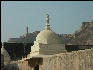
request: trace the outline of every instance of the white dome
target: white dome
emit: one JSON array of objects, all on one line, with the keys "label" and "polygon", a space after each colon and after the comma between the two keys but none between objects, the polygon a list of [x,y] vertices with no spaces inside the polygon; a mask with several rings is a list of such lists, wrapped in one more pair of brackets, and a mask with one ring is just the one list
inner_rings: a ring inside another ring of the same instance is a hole
[{"label": "white dome", "polygon": [[4,62],[9,62],[10,61],[10,57],[8,53],[4,48],[3,45],[1,49],[1,54],[4,55]]},{"label": "white dome", "polygon": [[54,32],[50,29],[48,30],[46,29],[42,31],[37,35],[36,40],[38,43],[47,44],[61,44],[61,41],[55,32]]},{"label": "white dome", "polygon": [[49,15],[47,13],[47,18],[46,19],[47,23],[44,30],[39,33],[36,38],[36,42],[44,44],[61,44],[61,41],[57,34],[50,29],[49,20]]},{"label": "white dome", "polygon": [[51,55],[61,53],[66,52],[65,45],[61,43],[61,40],[55,32],[50,29],[49,20],[49,16],[50,15],[46,14],[47,16],[46,20],[47,22],[44,30],[43,30],[37,35],[36,40],[34,43],[33,47],[32,45],[31,48],[30,57],[31,57],[43,54],[44,55]]}]

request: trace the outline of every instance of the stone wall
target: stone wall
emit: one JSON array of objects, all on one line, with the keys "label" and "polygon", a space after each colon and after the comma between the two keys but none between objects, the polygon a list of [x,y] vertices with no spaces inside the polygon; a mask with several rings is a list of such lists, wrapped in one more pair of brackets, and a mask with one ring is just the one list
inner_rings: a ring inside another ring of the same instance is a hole
[{"label": "stone wall", "polygon": [[4,70],[20,70],[18,64],[14,63],[15,64],[8,64],[4,66]]},{"label": "stone wall", "polygon": [[[43,59],[42,62],[41,60],[42,64],[39,64],[39,70],[93,70],[93,48],[89,49],[88,49],[76,51],[63,53],[52,55],[47,57],[43,57]],[[20,69],[18,70],[36,70],[34,68],[36,67],[32,67],[31,64],[30,65],[28,61],[23,61],[21,62],[16,62],[16,64],[20,67],[16,67]],[[33,63],[31,60],[30,63]],[[34,63],[36,60],[35,58],[35,60]],[[10,69],[13,70],[15,69]],[[8,67],[9,69],[9,66]]]},{"label": "stone wall", "polygon": [[[4,48],[6,49],[10,56],[11,60],[18,60],[27,55],[30,54],[31,50],[31,45],[32,47],[33,43],[8,43],[4,42]],[[83,50],[86,49],[93,48],[93,45],[65,45],[65,47],[67,51],[67,52],[76,51],[83,49]],[[2,43],[1,41],[1,45],[2,47]],[[19,50],[20,48],[20,52]]]},{"label": "stone wall", "polygon": [[1,53],[1,70],[5,69],[4,68],[4,57]]},{"label": "stone wall", "polygon": [[69,53],[63,53],[51,56],[51,57],[44,58],[43,60],[43,64],[41,65],[40,66],[40,70],[93,70],[93,48],[91,49],[89,49],[76,51]]}]

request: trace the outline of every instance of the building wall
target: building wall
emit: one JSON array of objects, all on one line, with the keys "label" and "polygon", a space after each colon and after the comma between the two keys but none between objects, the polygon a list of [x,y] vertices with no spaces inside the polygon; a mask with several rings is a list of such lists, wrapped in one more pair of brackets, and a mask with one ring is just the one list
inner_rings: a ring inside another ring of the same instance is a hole
[{"label": "building wall", "polygon": [[49,55],[54,54],[65,52],[66,52],[65,45],[63,44],[40,44],[36,42],[35,43],[31,48],[31,54],[32,52],[31,56],[35,55],[33,56],[35,56],[36,52],[38,54],[46,54],[48,55],[51,54]]},{"label": "building wall", "polygon": [[[5,41],[4,46],[4,47],[7,51],[8,52],[11,59],[12,60],[16,60],[20,59],[24,56],[25,56],[31,52],[31,46],[33,46],[33,43],[24,43],[26,44],[22,43],[6,43]],[[67,52],[76,51],[83,49],[86,49],[93,48],[93,45],[65,45],[65,47],[67,51]],[[45,51],[47,49],[46,47]],[[20,48],[20,52],[19,50]],[[2,43],[1,44],[2,46]],[[54,46],[53,47],[54,49]],[[35,48],[35,50],[36,50],[36,49]],[[55,50],[56,50],[56,49],[55,48]]]},{"label": "building wall", "polygon": [[20,67],[19,65],[20,70],[31,70],[33,69],[29,66],[28,61],[26,61],[19,63]]},{"label": "building wall", "polygon": [[[90,49],[82,50],[70,52],[58,54],[52,55],[48,57],[43,58],[42,64],[39,65],[39,70],[93,70],[93,48]],[[19,65],[20,70],[32,70],[35,68],[32,67],[30,67],[32,66],[28,64],[28,61],[22,61],[24,62],[20,62]]]},{"label": "building wall", "polygon": [[15,64],[8,64],[4,66],[4,70],[19,70],[19,68],[18,64],[14,63]]},{"label": "building wall", "polygon": [[4,57],[1,53],[1,70],[5,69],[4,68]]},{"label": "building wall", "polygon": [[[39,70],[93,70],[93,48],[89,49],[88,49],[76,51],[63,53],[52,55],[48,57],[44,57],[42,61],[42,64],[39,64]],[[19,69],[20,70],[34,70],[35,67],[32,67],[31,64],[30,65],[28,61],[24,61],[22,62],[16,62],[17,65],[18,63]],[[35,63],[36,59],[35,60],[34,62],[32,61],[29,62],[31,63]],[[35,66],[34,64],[33,66]],[[9,69],[9,66],[8,67]]]},{"label": "building wall", "polygon": [[91,49],[83,50],[71,52],[72,53],[65,53],[61,54],[63,53],[57,55],[51,56],[53,57],[48,57],[43,59],[43,63],[44,64],[40,65],[40,70],[93,70],[93,48]]}]

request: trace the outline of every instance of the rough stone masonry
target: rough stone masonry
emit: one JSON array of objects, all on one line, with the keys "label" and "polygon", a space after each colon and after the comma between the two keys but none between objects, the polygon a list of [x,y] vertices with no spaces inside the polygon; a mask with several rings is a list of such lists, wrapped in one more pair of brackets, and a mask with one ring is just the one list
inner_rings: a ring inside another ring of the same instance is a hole
[{"label": "rough stone masonry", "polygon": [[[48,57],[44,57],[42,62],[43,63],[39,65],[39,70],[93,70],[93,48],[89,49],[82,50],[76,51],[75,51],[68,53],[69,52],[63,53],[52,55]],[[32,66],[28,64],[28,61],[24,61],[20,62],[16,62],[16,64],[19,66],[19,69],[17,68],[15,69],[21,70],[36,70],[32,67],[30,67]],[[12,66],[8,66],[7,70],[14,70],[12,69],[13,67]],[[15,63],[12,63],[14,67],[14,65]]]}]

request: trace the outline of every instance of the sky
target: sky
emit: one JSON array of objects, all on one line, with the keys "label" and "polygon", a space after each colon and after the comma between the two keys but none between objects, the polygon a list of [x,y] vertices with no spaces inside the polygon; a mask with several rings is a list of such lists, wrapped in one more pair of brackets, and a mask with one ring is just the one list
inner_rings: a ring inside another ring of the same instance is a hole
[{"label": "sky", "polygon": [[50,25],[52,30],[58,34],[71,34],[75,33],[76,30],[80,29],[81,25],[82,27],[82,22],[88,22],[93,21],[93,1],[1,1],[1,42],[7,42],[9,38],[14,38],[19,37],[24,34],[26,33],[26,26],[28,26],[29,32],[30,33],[36,31],[40,31],[44,29],[46,22],[46,12],[48,12],[50,19]]}]

